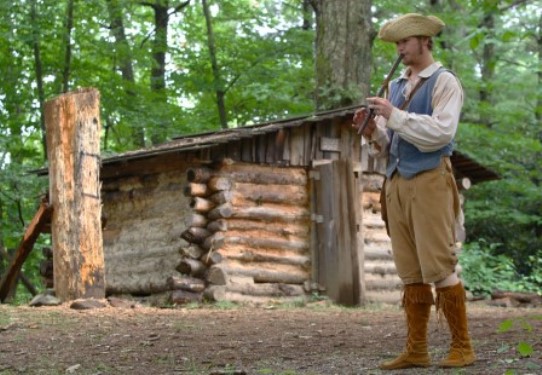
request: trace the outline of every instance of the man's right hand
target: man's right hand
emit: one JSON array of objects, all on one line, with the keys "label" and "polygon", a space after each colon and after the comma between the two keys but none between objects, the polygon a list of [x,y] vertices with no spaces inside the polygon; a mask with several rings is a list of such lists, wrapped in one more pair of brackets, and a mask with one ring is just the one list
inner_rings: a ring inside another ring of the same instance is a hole
[{"label": "man's right hand", "polygon": [[[368,109],[364,107],[357,110],[356,111],[353,117],[352,127],[358,131],[361,126],[365,120],[365,119],[369,114]],[[369,121],[365,127],[362,135],[367,138],[370,139],[374,130],[376,127],[376,123],[373,116]]]}]

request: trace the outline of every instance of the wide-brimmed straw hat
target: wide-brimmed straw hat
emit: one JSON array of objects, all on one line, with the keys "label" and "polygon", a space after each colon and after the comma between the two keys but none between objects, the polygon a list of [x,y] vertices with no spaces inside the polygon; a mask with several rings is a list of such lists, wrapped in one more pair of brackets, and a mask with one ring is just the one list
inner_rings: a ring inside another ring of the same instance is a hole
[{"label": "wide-brimmed straw hat", "polygon": [[431,37],[437,35],[442,30],[445,25],[442,20],[435,16],[426,16],[416,13],[409,13],[392,20],[383,25],[379,33],[379,38],[384,41],[389,42],[396,42],[412,36],[427,36]]}]

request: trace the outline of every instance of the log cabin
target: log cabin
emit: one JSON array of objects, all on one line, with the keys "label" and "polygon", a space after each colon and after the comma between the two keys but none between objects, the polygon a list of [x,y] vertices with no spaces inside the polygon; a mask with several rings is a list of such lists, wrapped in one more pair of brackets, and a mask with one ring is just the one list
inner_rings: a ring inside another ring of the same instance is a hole
[{"label": "log cabin", "polygon": [[[272,300],[284,301],[304,299],[323,294],[339,304],[357,305],[369,302],[399,302],[400,282],[393,265],[390,242],[381,219],[378,199],[384,165],[368,156],[367,148],[350,125],[355,108],[351,107],[254,125],[178,137],[157,146],[128,152],[103,159],[100,170],[106,295],[164,296],[172,305],[204,300],[266,302]],[[456,178],[461,188],[498,178],[497,174],[456,150],[452,158]]]}]

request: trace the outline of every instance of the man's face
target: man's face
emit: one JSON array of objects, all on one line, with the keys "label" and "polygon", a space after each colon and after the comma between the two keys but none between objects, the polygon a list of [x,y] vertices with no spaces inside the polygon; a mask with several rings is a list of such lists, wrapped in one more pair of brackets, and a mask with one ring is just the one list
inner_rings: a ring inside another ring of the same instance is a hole
[{"label": "man's face", "polygon": [[401,40],[396,42],[397,52],[404,55],[403,62],[406,65],[410,65],[414,64],[420,60],[423,54],[425,49],[427,49],[427,44],[428,38],[412,36]]}]

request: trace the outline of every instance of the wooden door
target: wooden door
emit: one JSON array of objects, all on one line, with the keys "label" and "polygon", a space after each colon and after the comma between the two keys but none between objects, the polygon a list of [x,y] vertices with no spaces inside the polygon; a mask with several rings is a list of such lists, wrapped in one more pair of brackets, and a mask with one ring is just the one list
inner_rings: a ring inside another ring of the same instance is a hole
[{"label": "wooden door", "polygon": [[358,236],[361,229],[361,215],[360,211],[358,175],[354,173],[352,163],[347,160],[335,160],[318,166],[312,171],[313,181],[313,232],[314,281],[325,288],[326,295],[334,302],[350,306],[361,304],[360,272],[362,258],[358,254]]}]

